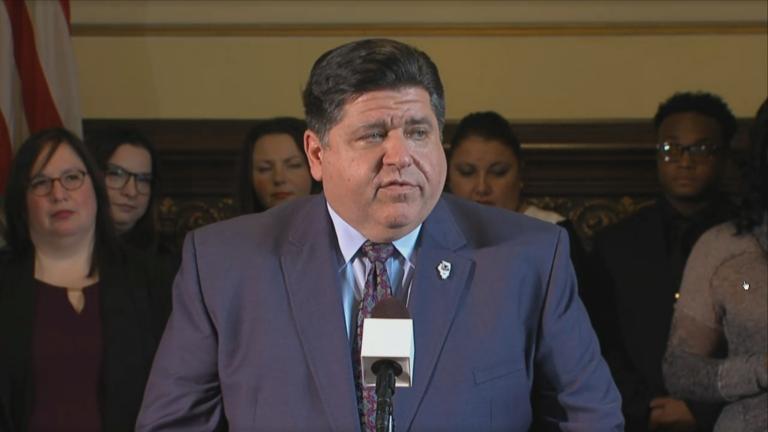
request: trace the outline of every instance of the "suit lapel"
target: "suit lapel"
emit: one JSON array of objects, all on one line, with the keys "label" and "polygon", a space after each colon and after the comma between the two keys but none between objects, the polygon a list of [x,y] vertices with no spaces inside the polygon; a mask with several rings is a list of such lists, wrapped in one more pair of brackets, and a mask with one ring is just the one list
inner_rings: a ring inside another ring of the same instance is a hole
[{"label": "suit lapel", "polygon": [[[634,231],[634,238],[633,257],[627,260],[626,266],[640,266],[643,274],[648,275],[643,278],[633,278],[627,282],[632,286],[631,293],[633,298],[632,303],[636,302],[656,304],[666,296],[668,288],[666,281],[670,280],[672,273],[671,264],[668,255],[661,209],[657,207],[647,215],[648,221]],[[667,293],[671,296],[674,293]],[[637,272],[627,272],[632,274]]]},{"label": "suit lapel", "polygon": [[[413,383],[413,387],[397,389],[395,396],[395,410],[396,424],[403,430],[410,429],[415,416],[428,388],[447,336],[461,300],[469,285],[469,279],[474,263],[469,257],[459,251],[466,241],[456,225],[444,202],[440,200],[431,214],[424,223],[415,260],[415,271],[408,308],[414,321],[415,345]],[[437,268],[443,260],[451,264],[450,275],[445,279],[441,278]]]},{"label": "suit lapel", "polygon": [[281,264],[291,308],[310,372],[313,377],[329,422],[334,430],[359,430],[359,420],[352,373],[351,350],[347,336],[341,294],[341,284],[338,273],[340,263],[337,257],[337,242],[324,199],[316,197],[305,212],[294,219],[299,222],[291,229],[286,247],[281,253]]},{"label": "suit lapel", "polygon": [[[668,322],[662,317],[669,316],[668,312],[673,299],[675,289],[670,282],[673,272],[667,250],[663,211],[658,203],[644,215],[644,219],[632,227],[633,231],[628,243],[633,245],[622,262],[624,278],[621,282],[621,291],[620,318],[624,332],[624,343],[635,367],[640,370],[646,385],[652,387],[647,390],[653,392],[656,386],[653,382],[659,374],[659,350],[663,350],[664,342],[669,331]],[[624,309],[629,313],[621,313]]]}]

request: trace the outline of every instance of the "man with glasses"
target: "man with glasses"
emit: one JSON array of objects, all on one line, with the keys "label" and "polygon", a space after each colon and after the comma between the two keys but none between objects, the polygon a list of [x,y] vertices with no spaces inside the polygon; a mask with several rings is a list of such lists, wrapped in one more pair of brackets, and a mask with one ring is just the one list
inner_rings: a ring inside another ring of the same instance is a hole
[{"label": "man with glasses", "polygon": [[627,431],[667,430],[692,431],[710,430],[717,413],[716,407],[670,398],[663,382],[661,364],[666,345],[673,309],[686,260],[694,243],[705,230],[728,219],[733,214],[731,202],[718,190],[725,168],[729,145],[737,128],[735,117],[720,97],[707,93],[677,93],[660,105],[654,119],[657,136],[657,169],[662,195],[655,203],[601,232],[596,237],[586,301],[611,370],[622,395]]}]

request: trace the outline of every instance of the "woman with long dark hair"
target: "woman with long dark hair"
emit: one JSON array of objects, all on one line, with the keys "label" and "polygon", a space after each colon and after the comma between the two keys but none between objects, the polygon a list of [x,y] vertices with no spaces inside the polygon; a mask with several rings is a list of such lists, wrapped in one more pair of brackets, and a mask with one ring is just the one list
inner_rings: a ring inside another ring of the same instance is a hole
[{"label": "woman with long dark hair", "polygon": [[290,117],[279,117],[261,121],[251,128],[244,140],[240,151],[237,185],[237,206],[241,214],[260,212],[295,198],[308,195],[319,191],[320,185],[310,175],[308,162],[303,149],[303,137],[307,126],[303,120]]},{"label": "woman with long dark hair", "polygon": [[5,209],[9,252],[0,265],[0,430],[13,432],[31,430],[132,431],[142,397],[144,385],[166,316],[149,263],[125,251],[115,237],[106,190],[95,162],[80,140],[67,130],[57,128],[37,132],[24,142],[15,155],[6,191]]},{"label": "woman with long dark hair", "polygon": [[140,249],[149,249],[158,247],[158,237],[156,227],[157,210],[156,205],[158,193],[158,160],[155,148],[151,141],[136,129],[114,129],[101,132],[88,139],[87,143],[103,173],[110,202],[111,213],[118,236],[129,244]]},{"label": "woman with long dark hair", "polygon": [[734,221],[714,227],[705,233],[695,245],[687,262],[663,366],[666,385],[672,394],[685,399],[722,403],[724,407],[715,426],[715,431],[764,431],[768,429],[768,312],[768,99],[758,112],[751,134],[752,154],[744,174],[746,186],[739,217]]}]

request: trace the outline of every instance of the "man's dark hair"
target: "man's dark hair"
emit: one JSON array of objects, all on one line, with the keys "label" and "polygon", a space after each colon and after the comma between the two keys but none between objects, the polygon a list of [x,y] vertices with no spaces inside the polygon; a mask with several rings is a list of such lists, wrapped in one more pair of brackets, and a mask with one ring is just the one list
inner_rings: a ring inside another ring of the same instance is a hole
[{"label": "man's dark hair", "polygon": [[87,139],[86,143],[103,173],[107,171],[109,160],[119,147],[125,144],[144,149],[150,154],[152,180],[148,206],[145,212],[128,232],[123,233],[121,237],[125,242],[141,249],[145,249],[156,246],[158,239],[156,227],[157,211],[157,198],[160,194],[159,186],[160,182],[159,161],[155,147],[149,139],[137,129],[131,128],[116,128],[105,130],[97,133]]},{"label": "man's dark hair", "polygon": [[82,161],[93,186],[96,202],[95,237],[89,276],[97,273],[104,261],[112,259],[118,253],[107,193],[101,174],[94,159],[80,139],[68,130],[61,128],[52,128],[43,130],[32,135],[20,146],[14,158],[7,185],[5,203],[6,227],[6,239],[13,256],[22,259],[28,258],[34,255],[34,245],[30,237],[27,195],[31,177],[35,175],[31,170],[39,157],[43,158],[42,168],[46,166],[60,145],[68,145]]},{"label": "man's dark hair", "polygon": [[[242,144],[238,161],[238,172],[236,190],[236,203],[241,214],[247,214],[266,210],[266,205],[259,200],[254,190],[252,181],[254,145],[261,137],[272,134],[287,134],[292,138],[300,154],[304,156],[307,167],[309,166],[303,146],[303,139],[307,126],[303,120],[291,117],[278,117],[259,121],[249,130]],[[320,184],[311,178],[311,193],[319,192]]]},{"label": "man's dark hair", "polygon": [[499,142],[510,149],[518,159],[518,163],[522,163],[520,142],[514,133],[510,124],[507,120],[497,113],[492,111],[472,113],[461,119],[453,134],[448,152],[449,163],[453,154],[463,141],[470,137],[478,137],[487,140],[495,140]]},{"label": "man's dark hair", "polygon": [[720,126],[722,134],[722,142],[724,146],[728,147],[736,132],[738,125],[735,117],[726,103],[719,96],[705,92],[680,92],[675,94],[660,105],[654,117],[654,124],[657,131],[662,123],[669,115],[686,112],[694,112],[711,118],[717,121]]},{"label": "man's dark hair", "polygon": [[445,113],[444,91],[436,66],[424,52],[400,42],[386,39],[367,39],[349,43],[333,49],[323,54],[314,64],[303,95],[305,114],[309,129],[316,133],[325,144],[328,132],[341,118],[344,105],[365,93],[380,90],[390,90],[411,87],[420,87],[427,91],[441,134],[444,123]]}]

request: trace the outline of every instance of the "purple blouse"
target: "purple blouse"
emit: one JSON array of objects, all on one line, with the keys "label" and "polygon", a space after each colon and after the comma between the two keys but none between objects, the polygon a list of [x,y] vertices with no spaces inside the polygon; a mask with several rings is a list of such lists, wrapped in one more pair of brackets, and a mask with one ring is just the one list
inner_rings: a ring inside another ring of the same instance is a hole
[{"label": "purple blouse", "polygon": [[101,430],[101,422],[99,401],[102,352],[102,327],[100,315],[98,282],[83,289],[85,305],[81,313],[77,313],[69,301],[66,289],[35,280],[36,297],[32,352],[32,371],[34,379],[34,400],[29,425],[30,432],[59,431],[76,431],[89,432]]}]

